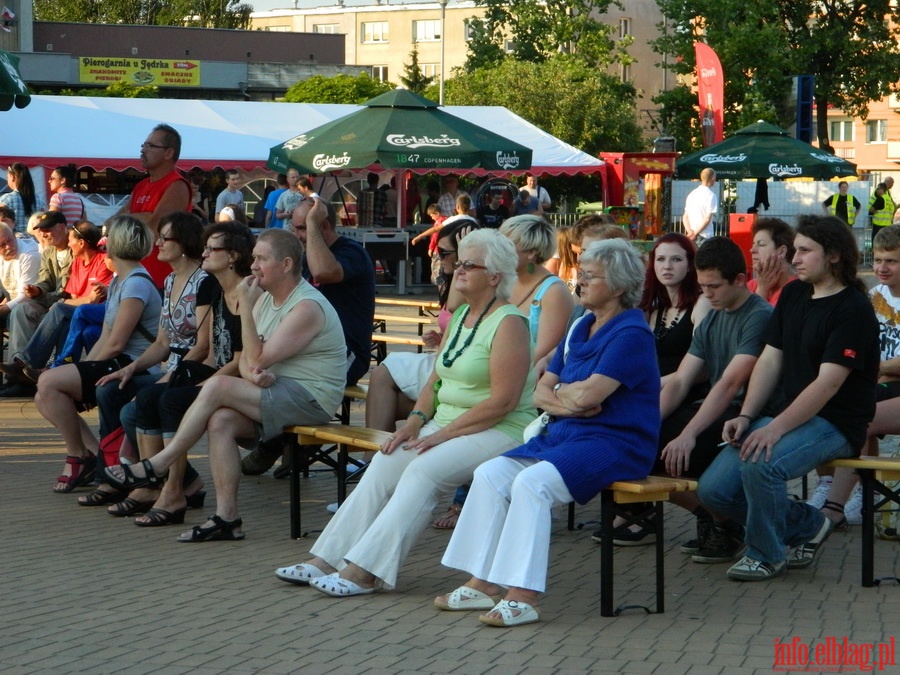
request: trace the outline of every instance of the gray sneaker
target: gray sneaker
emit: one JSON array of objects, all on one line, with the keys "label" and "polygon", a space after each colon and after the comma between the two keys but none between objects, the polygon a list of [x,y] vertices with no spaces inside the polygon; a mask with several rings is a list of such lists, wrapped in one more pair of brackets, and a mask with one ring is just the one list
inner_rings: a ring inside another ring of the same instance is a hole
[{"label": "gray sneaker", "polygon": [[826,517],[822,525],[814,538],[807,542],[791,549],[787,562],[787,567],[791,569],[800,569],[808,567],[813,564],[821,553],[824,543],[834,529],[835,525],[833,521]]},{"label": "gray sneaker", "polygon": [[693,562],[704,564],[710,564],[731,562],[740,557],[745,549],[743,527],[731,521],[727,521],[723,523],[714,523],[702,547],[692,557]]},{"label": "gray sneaker", "polygon": [[744,556],[741,560],[734,564],[727,572],[727,578],[738,581],[761,581],[770,579],[783,573],[787,567],[786,561],[782,561],[778,563],[769,563],[757,560]]}]

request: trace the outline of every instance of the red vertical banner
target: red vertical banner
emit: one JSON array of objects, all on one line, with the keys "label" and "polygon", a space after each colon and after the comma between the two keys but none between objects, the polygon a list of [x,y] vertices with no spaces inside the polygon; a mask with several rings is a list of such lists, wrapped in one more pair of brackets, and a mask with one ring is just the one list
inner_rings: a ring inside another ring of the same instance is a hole
[{"label": "red vertical banner", "polygon": [[706,44],[695,41],[694,46],[696,57],[696,72],[702,136],[704,148],[723,140],[724,79],[720,62],[715,52]]}]

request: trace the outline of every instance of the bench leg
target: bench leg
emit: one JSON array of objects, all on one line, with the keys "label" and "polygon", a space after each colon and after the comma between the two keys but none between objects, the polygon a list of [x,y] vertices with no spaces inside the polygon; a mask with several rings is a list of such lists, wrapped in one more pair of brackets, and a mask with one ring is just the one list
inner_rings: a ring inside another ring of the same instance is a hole
[{"label": "bench leg", "polygon": [[873,470],[862,469],[858,471],[862,486],[862,587],[870,587],[874,586],[874,521],[873,504],[875,475]]},{"label": "bench leg", "polygon": [[346,497],[346,481],[347,477],[348,447],[346,444],[340,443],[337,448],[338,457],[337,464],[337,496],[338,506],[342,505]]},{"label": "bench leg", "polygon": [[567,527],[568,531],[574,531],[575,527],[575,503],[571,501],[568,505],[568,520]]},{"label": "bench leg", "polygon": [[[292,469],[289,476],[290,484],[290,526],[292,539],[298,539],[302,537],[301,514],[300,502],[301,498],[300,490],[301,464],[304,460],[302,451],[300,446],[296,439],[289,441],[289,450]],[[309,467],[305,465],[303,474],[307,475]]]},{"label": "bench leg", "polygon": [[663,502],[657,500],[653,507],[653,520],[656,527],[656,577],[657,613],[664,613],[664,538],[663,527],[664,519]]},{"label": "bench leg", "polygon": [[616,616],[613,606],[613,576],[614,572],[613,565],[613,523],[616,511],[613,493],[604,489],[601,493],[601,513],[600,517],[601,523],[601,596],[600,600],[601,610],[601,616],[606,617]]}]

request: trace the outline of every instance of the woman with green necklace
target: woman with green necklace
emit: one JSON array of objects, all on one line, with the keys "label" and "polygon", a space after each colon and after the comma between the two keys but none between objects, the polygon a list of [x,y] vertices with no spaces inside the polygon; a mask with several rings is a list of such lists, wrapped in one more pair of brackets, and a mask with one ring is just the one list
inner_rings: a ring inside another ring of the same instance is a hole
[{"label": "woman with green necklace", "polygon": [[524,428],[536,415],[531,400],[535,382],[532,366],[532,351],[527,322],[508,300],[516,278],[517,256],[513,244],[496,230],[476,230],[460,241],[453,284],[466,302],[455,311],[439,348],[435,369],[406,421],[376,455],[357,488],[343,504],[310,551],[313,557],[305,563],[278,569],[275,576],[287,582],[311,586],[328,595],[340,597],[372,593],[377,587],[394,588],[398,571],[413,543],[427,526],[439,496],[470,480],[476,466],[520,444]]}]

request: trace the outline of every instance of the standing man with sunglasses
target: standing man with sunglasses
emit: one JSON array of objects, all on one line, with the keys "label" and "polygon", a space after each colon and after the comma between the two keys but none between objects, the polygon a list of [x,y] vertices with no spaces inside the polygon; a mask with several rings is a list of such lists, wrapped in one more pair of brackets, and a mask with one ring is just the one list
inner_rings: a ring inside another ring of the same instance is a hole
[{"label": "standing man with sunglasses", "polygon": [[[190,184],[175,168],[181,149],[181,136],[173,127],[159,123],[141,146],[140,163],[149,175],[134,187],[130,200],[117,215],[131,215],[149,226],[154,239],[159,236],[158,225],[163,216],[176,211],[192,212],[192,192]],[[169,265],[158,261],[158,247],[153,246],[150,254],[142,262],[157,287],[161,289],[164,279],[172,271]]]}]

